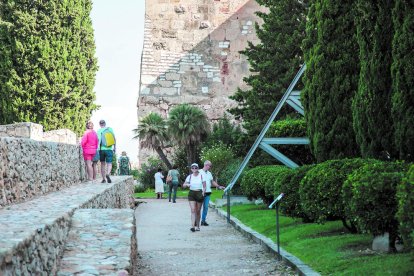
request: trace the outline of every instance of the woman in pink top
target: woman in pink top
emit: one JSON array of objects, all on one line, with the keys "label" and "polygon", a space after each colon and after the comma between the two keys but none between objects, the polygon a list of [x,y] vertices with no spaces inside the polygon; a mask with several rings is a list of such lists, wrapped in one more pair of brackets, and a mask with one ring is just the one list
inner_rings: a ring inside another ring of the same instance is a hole
[{"label": "woman in pink top", "polygon": [[93,174],[92,161],[96,153],[98,145],[98,138],[97,134],[93,129],[93,125],[92,121],[88,121],[86,125],[86,129],[87,129],[83,135],[81,141],[81,145],[83,150],[83,154],[85,162],[85,165],[89,181],[93,181]]}]

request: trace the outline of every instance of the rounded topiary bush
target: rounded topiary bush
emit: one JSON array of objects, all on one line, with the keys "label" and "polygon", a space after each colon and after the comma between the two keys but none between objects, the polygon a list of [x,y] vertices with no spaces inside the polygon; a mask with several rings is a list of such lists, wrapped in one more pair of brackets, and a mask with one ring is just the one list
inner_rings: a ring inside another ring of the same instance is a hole
[{"label": "rounded topiary bush", "polygon": [[349,175],[344,185],[344,189],[351,189],[352,195],[347,206],[346,211],[348,217],[353,219],[360,231],[367,232],[377,235],[385,234],[385,232],[389,232],[389,242],[391,251],[396,251],[395,243],[398,233],[398,223],[396,216],[398,205],[396,197],[396,192],[397,186],[402,180],[407,169],[407,165],[403,163],[387,162],[376,162],[364,166],[356,170]]},{"label": "rounded topiary bush", "polygon": [[[241,186],[243,193],[250,199],[255,198],[259,198],[263,199],[264,203],[269,204],[273,199],[273,192],[267,196],[266,193],[266,188],[269,193],[273,186],[278,173],[282,170],[280,167],[287,168],[283,166],[258,166],[247,171],[244,175],[241,182]],[[272,187],[266,187],[266,185],[270,185],[270,183]]]},{"label": "rounded topiary bush", "polygon": [[[288,172],[293,169],[286,166],[282,165],[278,166],[274,166],[274,167],[271,172],[273,178],[269,179],[269,182],[266,182],[265,189],[265,194],[266,198],[270,199],[270,202],[272,202],[274,198],[274,197],[276,193],[276,196],[280,194],[278,192],[280,189],[279,185],[278,187],[279,180],[284,174]],[[273,181],[270,180],[274,179],[273,180]]]},{"label": "rounded topiary bush", "polygon": [[340,219],[345,227],[352,232],[356,232],[356,229],[352,222],[349,222],[345,214],[345,208],[342,194],[342,186],[348,175],[358,168],[368,163],[377,162],[376,160],[355,158],[356,159],[350,159],[332,160],[326,161],[317,165],[307,172],[301,183],[300,192],[301,205],[305,214],[312,220],[322,223],[329,219]]},{"label": "rounded topiary bush", "polygon": [[404,250],[409,251],[413,249],[414,229],[414,165],[412,165],[409,170],[406,177],[402,181],[397,188],[397,193],[398,207],[397,218],[399,222],[399,228],[403,239],[404,245]]},{"label": "rounded topiary bush", "polygon": [[292,217],[298,217],[302,218],[306,223],[311,221],[302,210],[300,202],[299,190],[300,186],[300,182],[308,171],[316,165],[306,165],[293,169],[289,170],[280,175],[276,180],[275,185],[275,196],[283,192],[284,193],[284,197],[280,204],[281,212],[286,215]]}]

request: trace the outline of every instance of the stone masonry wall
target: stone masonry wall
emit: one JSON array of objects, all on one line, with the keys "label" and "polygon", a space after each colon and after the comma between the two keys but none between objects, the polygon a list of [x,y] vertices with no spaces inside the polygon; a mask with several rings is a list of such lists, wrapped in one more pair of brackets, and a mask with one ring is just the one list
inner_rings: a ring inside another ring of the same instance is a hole
[{"label": "stone masonry wall", "polygon": [[[141,65],[140,90],[138,101],[138,118],[142,118],[152,111],[157,112],[166,118],[170,109],[174,106],[181,103],[188,103],[199,107],[204,110],[211,121],[221,118],[226,110],[236,105],[228,97],[236,91],[238,87],[244,89],[248,88],[242,79],[250,73],[247,59],[238,52],[246,48],[248,40],[256,44],[258,40],[254,28],[255,22],[260,22],[255,11],[266,11],[253,0],[147,0],[144,41]],[[145,161],[151,153],[145,150],[140,150],[139,155],[141,163]]]},{"label": "stone masonry wall", "polygon": [[41,142],[30,139],[20,138],[0,138],[0,208],[12,204],[25,201],[31,198],[61,189],[80,182],[85,179],[85,173],[83,157],[80,146],[53,142]]}]

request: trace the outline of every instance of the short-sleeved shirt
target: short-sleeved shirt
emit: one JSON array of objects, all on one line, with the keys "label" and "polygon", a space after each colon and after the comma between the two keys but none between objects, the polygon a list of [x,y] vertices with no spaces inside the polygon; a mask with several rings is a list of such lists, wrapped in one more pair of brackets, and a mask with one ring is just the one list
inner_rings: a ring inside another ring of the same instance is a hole
[{"label": "short-sleeved shirt", "polygon": [[203,179],[206,183],[206,192],[209,193],[211,192],[211,186],[213,179],[213,177],[210,171],[205,171],[202,169],[200,169],[199,172],[202,175]]},{"label": "short-sleeved shirt", "polygon": [[196,176],[195,176],[192,174],[188,175],[185,181],[185,182],[190,184],[190,190],[202,190],[203,188],[202,182],[204,181],[202,178],[201,174],[200,173]]},{"label": "short-sleeved shirt", "polygon": [[115,135],[112,128],[108,127],[106,127],[98,129],[97,134],[99,140],[98,143],[98,150],[112,150],[114,146],[106,147],[102,145],[101,147],[102,132],[106,129],[108,129],[114,136],[115,138]]},{"label": "short-sleeved shirt", "polygon": [[179,172],[175,169],[173,169],[169,171],[169,175],[171,175],[172,179],[172,181],[177,182],[178,182]]}]

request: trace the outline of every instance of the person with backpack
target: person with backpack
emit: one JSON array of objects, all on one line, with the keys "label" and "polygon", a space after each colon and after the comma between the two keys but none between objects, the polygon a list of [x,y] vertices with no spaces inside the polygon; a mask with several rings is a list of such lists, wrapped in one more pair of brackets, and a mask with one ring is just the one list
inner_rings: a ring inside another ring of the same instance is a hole
[{"label": "person with backpack", "polygon": [[131,164],[129,159],[125,151],[123,151],[121,156],[118,161],[119,173],[119,175],[129,175],[130,173],[131,168]]},{"label": "person with backpack", "polygon": [[111,179],[109,175],[111,171],[112,167],[112,163],[113,155],[116,151],[116,141],[114,132],[112,128],[106,126],[105,120],[100,120],[99,124],[101,128],[97,132],[99,140],[98,146],[101,165],[101,173],[102,179],[101,183],[107,183],[105,182],[112,183]]},{"label": "person with backpack", "polygon": [[171,170],[168,171],[168,173],[166,181],[169,186],[169,192],[168,194],[169,202],[171,202],[171,195],[173,192],[173,203],[176,203],[176,196],[177,190],[179,183],[179,172],[176,165],[174,165]]}]

